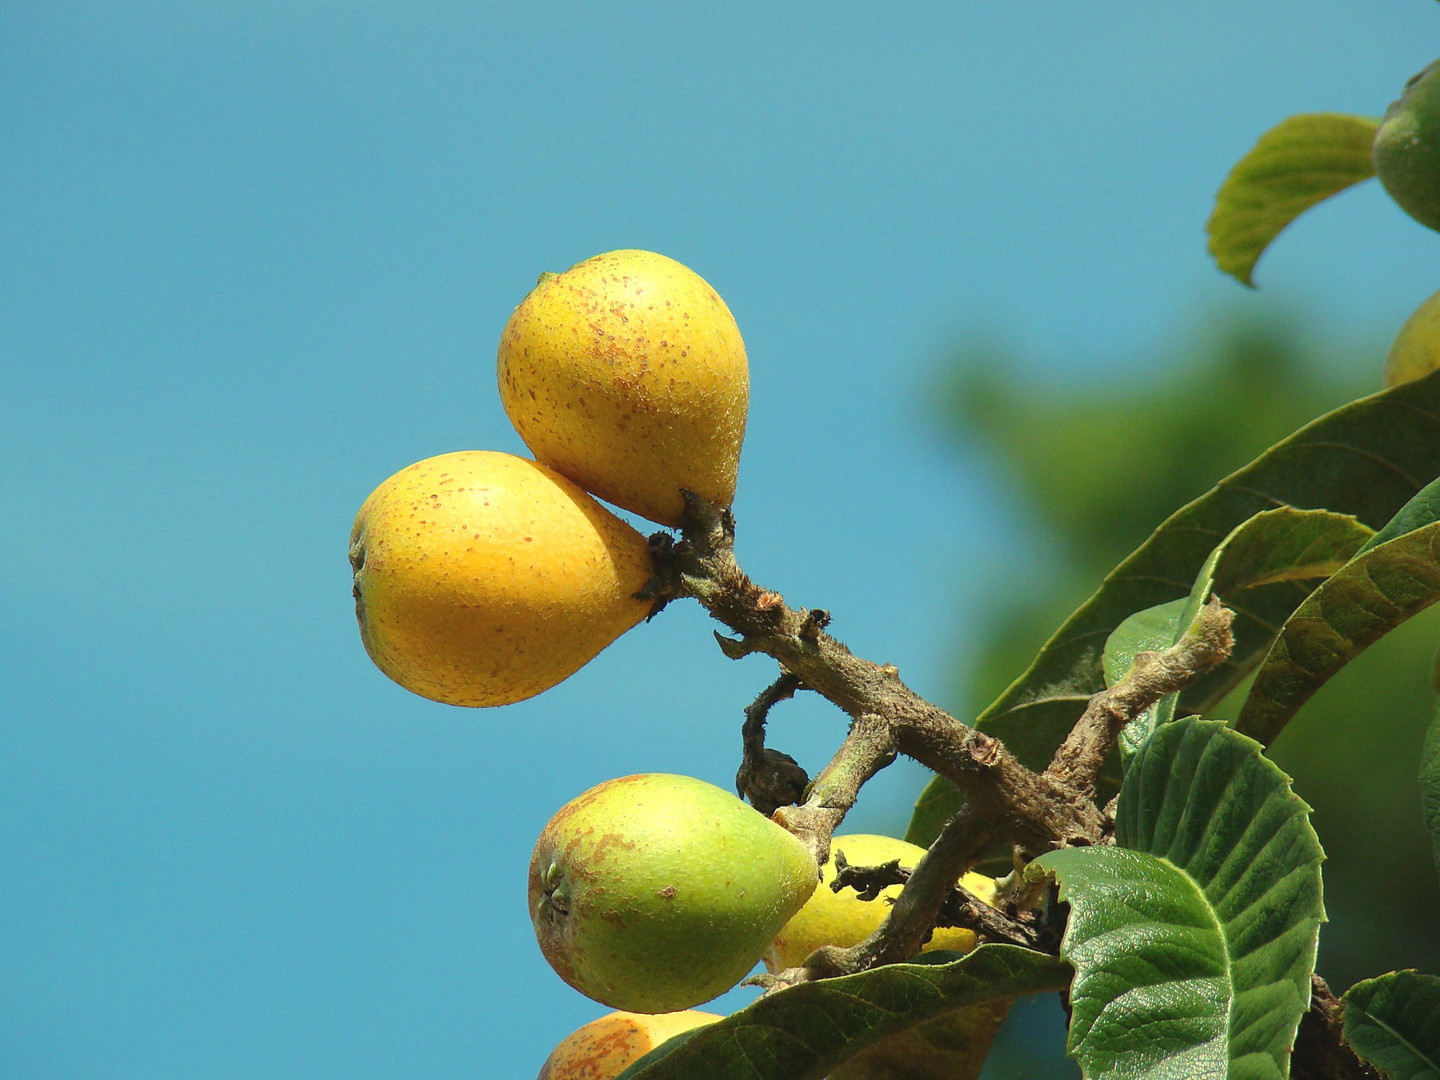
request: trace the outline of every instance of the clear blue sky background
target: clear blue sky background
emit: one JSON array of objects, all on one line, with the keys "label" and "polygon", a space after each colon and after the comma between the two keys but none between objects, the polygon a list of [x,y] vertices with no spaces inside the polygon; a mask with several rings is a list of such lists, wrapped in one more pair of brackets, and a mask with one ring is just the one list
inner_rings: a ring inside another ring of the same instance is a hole
[{"label": "clear blue sky background", "polygon": [[[686,262],[711,281],[733,308],[751,351],[753,401],[738,504],[741,561],[796,602],[833,609],[837,634],[929,695],[945,697],[966,614],[990,571],[1029,545],[985,461],[954,459],[925,420],[927,381],[964,333],[1002,334],[1035,358],[1037,379],[1138,378],[1136,358],[1220,297],[1258,310],[1297,303],[1338,336],[1394,326],[1440,283],[1440,244],[1367,186],[1328,204],[1283,238],[1259,268],[1263,293],[1245,296],[1207,264],[1201,231],[1214,187],[1264,128],[1294,111],[1381,112],[1409,75],[1440,54],[1440,7],[1425,0],[740,5],[682,4],[303,3],[5,3],[0,18],[0,1075],[25,1079],[528,1077],[563,1034],[604,1011],[561,984],[535,950],[523,900],[529,847],[550,813],[596,781],[640,770],[685,771],[727,786],[737,761],[739,710],[772,675],[763,660],[724,661],[692,604],[633,632],[556,691],[503,711],[459,711],[409,696],[372,668],[355,634],[345,551],[350,520],[372,486],[412,460],[463,447],[522,450],[495,396],[493,356],[502,324],[538,274],[615,247],[651,247]],[[777,714],[774,740],[816,769],[844,730],[835,712],[801,701]],[[898,765],[856,811],[854,826],[900,829],[921,772]]]}]

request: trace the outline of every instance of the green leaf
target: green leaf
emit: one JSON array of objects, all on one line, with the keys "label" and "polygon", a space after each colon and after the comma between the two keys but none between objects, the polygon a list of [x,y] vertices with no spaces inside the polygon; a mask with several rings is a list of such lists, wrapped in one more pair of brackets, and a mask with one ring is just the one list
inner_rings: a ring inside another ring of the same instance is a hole
[{"label": "green leaf", "polygon": [[[1189,596],[1132,615],[1109,636],[1102,659],[1107,685],[1112,685],[1127,671],[1137,651],[1166,649],[1178,642],[1212,594],[1220,596],[1236,613],[1236,646],[1219,673],[1226,686],[1243,675],[1243,665],[1274,638],[1274,607],[1290,611],[1308,592],[1294,583],[1333,575],[1374,532],[1349,515],[1283,507],[1259,513],[1236,527],[1214,550],[1198,572]],[[1174,718],[1181,695],[1170,694],[1123,729],[1119,742],[1123,761],[1128,761],[1154,728]]]},{"label": "green leaf", "polygon": [[947,1080],[978,1077],[1013,999],[998,1000],[958,1010],[908,1028],[867,1048],[827,1074],[827,1080],[875,1080],[879,1078],[904,1077],[913,1080]]},{"label": "green leaf", "polygon": [[1191,597],[1183,597],[1136,612],[1126,619],[1109,635],[1102,656],[1102,667],[1107,686],[1112,686],[1127,673],[1140,652],[1162,650],[1170,647],[1178,640],[1193,617]]},{"label": "green leaf", "polygon": [[[1030,767],[1043,767],[1094,693],[1104,688],[1100,658],[1108,635],[1133,612],[1188,595],[1199,571],[1216,546],[1238,525],[1258,513],[1284,506],[1329,510],[1354,517],[1370,528],[1382,528],[1420,489],[1440,475],[1440,371],[1353,403],[1312,422],[1171,516],[1104,580],[1098,591],[1064,622],[1021,676],[976,721],[980,729],[997,736]],[[1275,630],[1304,598],[1305,592],[1290,582],[1247,589],[1246,609],[1237,620],[1237,647],[1228,664],[1182,695],[1182,711],[1204,712],[1236,685],[1264,653]],[[951,784],[937,777],[923,795],[905,839],[926,847],[963,801]],[[1255,652],[1247,652],[1246,640],[1256,641]]]},{"label": "green leaf", "polygon": [[887,1055],[904,1047],[891,1040],[910,1040],[907,1052],[921,1052],[915,1063],[932,1062],[935,1071],[898,1074],[907,1076],[971,1078],[977,1075],[997,1026],[1011,1000],[1019,995],[1064,989],[1070,983],[1070,967],[1056,957],[1013,946],[986,945],[953,963],[892,965],[850,976],[805,983],[766,996],[723,1020],[703,1028],[678,1045],[665,1044],[621,1074],[623,1080],[813,1080],[832,1075],[844,1077],[843,1065],[880,1067]]},{"label": "green leaf", "polygon": [[1369,539],[1355,554],[1360,554],[1440,519],[1440,481],[1432,481],[1423,488],[1399,510],[1389,522]]},{"label": "green leaf", "polygon": [[1344,994],[1343,1032],[1346,1040],[1362,1060],[1382,1070],[1394,1080],[1435,1080],[1440,1077],[1440,978],[1411,971],[1400,971],[1357,983]]},{"label": "green leaf", "polygon": [[1327,577],[1343,567],[1376,533],[1351,515],[1322,510],[1305,510],[1283,507],[1257,514],[1235,528],[1215,550],[1201,570],[1192,589],[1192,604],[1197,610],[1209,593],[1230,597],[1265,586]]},{"label": "green leaf", "polygon": [[1115,847],[1076,848],[1047,853],[1029,867],[1026,874],[1054,873],[1072,910],[1060,954],[1075,966],[1069,1048],[1087,1077],[1118,1076],[1161,1078],[1223,1077],[1242,1080],[1286,1077],[1290,1047],[1308,1003],[1320,921],[1324,921],[1320,875],[1322,851],[1308,819],[1309,807],[1290,791],[1288,778],[1262,755],[1259,745],[1218,722],[1187,718],[1158,728],[1130,764],[1118,799]]},{"label": "green leaf", "polygon": [[1424,818],[1432,841],[1432,859],[1440,871],[1440,706],[1437,710],[1429,726],[1422,750],[1419,773]]},{"label": "green leaf", "polygon": [[1286,621],[1260,667],[1237,721],[1238,729],[1266,743],[1272,741],[1298,709],[1343,666],[1386,633],[1440,599],[1440,505],[1440,480],[1421,490],[1374,539],[1390,535],[1383,543],[1368,543],[1349,562],[1311,593]]},{"label": "green leaf", "polygon": [[1236,164],[1217,193],[1215,206],[1207,226],[1210,252],[1222,271],[1251,286],[1254,266],[1268,245],[1301,213],[1325,199],[1375,174],[1370,150],[1380,123],[1377,119],[1339,114],[1308,114],[1289,117],[1263,135],[1251,151]]},{"label": "green leaf", "polygon": [[1373,530],[1350,514],[1282,507],[1256,515],[1233,530],[1202,567],[1192,588],[1192,602],[1197,605],[1214,592],[1236,613],[1233,629],[1235,644],[1228,658],[1181,694],[1187,712],[1205,713],[1230,692],[1262,660],[1275,638],[1278,628],[1309,595],[1315,579],[1327,577],[1339,570],[1373,534]]},{"label": "green leaf", "polygon": [[[1127,673],[1139,652],[1164,650],[1178,642],[1195,617],[1193,597],[1182,597],[1135,613],[1120,624],[1107,640],[1102,659],[1106,683],[1111,687]],[[1166,695],[1126,726],[1120,734],[1119,746],[1123,762],[1129,759],[1155,728],[1172,720],[1179,700],[1179,692]]]},{"label": "green leaf", "polygon": [[[1100,659],[1107,636],[1132,612],[1190,594],[1196,577],[1215,549],[1236,527],[1261,512],[1282,507],[1321,509],[1352,516],[1369,528],[1382,528],[1424,486],[1440,476],[1440,371],[1427,377],[1354,402],[1312,422],[1171,516],[1106,578],[1097,592],[1064,622],[1027,670],[978,720],[982,729],[1001,738],[1030,765],[1044,765],[1091,695],[1104,687]],[[1223,695],[1231,686],[1206,688],[1208,698]]]}]

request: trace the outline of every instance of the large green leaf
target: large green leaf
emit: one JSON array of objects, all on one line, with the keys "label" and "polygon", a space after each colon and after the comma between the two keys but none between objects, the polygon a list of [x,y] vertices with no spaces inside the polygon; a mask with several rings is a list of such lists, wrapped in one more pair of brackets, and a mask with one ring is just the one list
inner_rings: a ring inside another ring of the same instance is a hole
[{"label": "large green leaf", "polygon": [[[1309,592],[1298,583],[1332,575],[1373,535],[1373,530],[1347,515],[1282,507],[1255,515],[1235,528],[1202,565],[1189,596],[1138,612],[1125,620],[1108,638],[1101,661],[1107,685],[1114,685],[1128,670],[1138,651],[1166,649],[1178,642],[1212,594],[1221,597],[1236,614],[1233,631],[1237,641],[1230,657],[1207,682],[1227,687],[1242,677],[1250,662],[1275,637],[1275,608],[1290,612]],[[1181,694],[1168,694],[1124,729],[1119,739],[1122,756],[1127,761],[1155,728],[1174,718]]]},{"label": "large green leaf", "polygon": [[1344,1037],[1362,1060],[1384,1071],[1393,1080],[1437,1080],[1440,1076],[1440,979],[1410,971],[1400,971],[1358,983],[1346,992],[1343,1025]]},{"label": "large green leaf", "polygon": [[[998,736],[1030,767],[1044,766],[1091,696],[1104,686],[1100,660],[1107,636],[1131,613],[1188,595],[1198,572],[1215,547],[1238,525],[1258,513],[1283,506],[1323,509],[1353,516],[1368,527],[1380,529],[1424,486],[1440,474],[1440,372],[1354,402],[1312,422],[1171,516],[1106,578],[1096,593],[1065,621],[1023,674],[976,721],[981,729]],[[963,801],[950,783],[936,777],[919,802],[905,839],[926,847]],[[1258,655],[1244,652],[1247,614],[1240,613],[1239,646],[1228,664],[1181,697],[1184,711],[1204,712],[1238,682]],[[1273,633],[1303,597],[1291,582],[1252,589],[1247,606],[1261,629]]]},{"label": "large green leaf", "polygon": [[1375,174],[1370,151],[1380,122],[1376,119],[1339,114],[1308,114],[1289,117],[1266,133],[1234,167],[1217,194],[1215,206],[1207,226],[1209,249],[1221,270],[1251,286],[1254,266],[1268,245],[1301,213],[1323,200]]},{"label": "large green leaf", "polygon": [[1311,593],[1286,621],[1260,667],[1237,721],[1237,728],[1268,744],[1307,700],[1351,659],[1392,629],[1440,599],[1440,522],[1435,516],[1440,509],[1439,480],[1422,489],[1397,515],[1374,539],[1384,541],[1367,545],[1349,562]]},{"label": "large green leaf", "polygon": [[984,945],[963,958],[948,963],[892,965],[850,976],[805,983],[772,994],[679,1042],[668,1043],[623,1072],[621,1080],[814,1080],[831,1075],[844,1076],[844,1065],[882,1067],[888,1044],[907,1039],[917,1067],[935,1070],[894,1074],[921,1080],[929,1076],[962,1079],[977,1076],[1000,1016],[1016,996],[1066,988],[1071,968],[1056,957],[1009,945]]},{"label": "large green leaf", "polygon": [[1288,778],[1261,753],[1260,745],[1218,722],[1187,718],[1158,728],[1131,762],[1119,795],[1115,846],[1067,849],[1043,855],[1026,873],[1054,873],[1071,910],[1061,953],[1075,967],[1069,1047],[1087,1077],[1120,1076],[1160,1078],[1284,1078],[1299,1021],[1308,1006],[1319,924],[1323,919],[1320,873],[1323,852],[1308,819],[1309,807],[1290,791]]}]

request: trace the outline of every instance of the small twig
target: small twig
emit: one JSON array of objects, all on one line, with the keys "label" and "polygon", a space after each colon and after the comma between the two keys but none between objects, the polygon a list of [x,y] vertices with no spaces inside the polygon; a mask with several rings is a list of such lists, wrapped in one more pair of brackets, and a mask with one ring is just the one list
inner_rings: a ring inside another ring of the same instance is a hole
[{"label": "small twig", "polygon": [[1039,913],[1030,910],[1006,911],[993,907],[967,891],[963,885],[957,885],[942,907],[936,922],[936,927],[960,927],[974,930],[980,943],[1005,943],[1018,945],[1058,956],[1063,929],[1063,924],[1044,920]]},{"label": "small twig", "polygon": [[1160,652],[1142,652],[1137,654],[1128,672],[1112,687],[1091,697],[1083,714],[1055,754],[1044,775],[1093,800],[1099,773],[1122,728],[1167,694],[1180,690],[1228,657],[1233,645],[1232,627],[1233,614],[1213,595],[1175,646]]},{"label": "small twig", "polygon": [[1342,1020],[1342,1003],[1318,974],[1311,974],[1312,994],[1310,1007],[1302,1018],[1296,1036],[1291,1062],[1291,1077],[1295,1080],[1380,1080],[1382,1074],[1360,1061],[1343,1037]]},{"label": "small twig", "polygon": [[804,803],[798,806],[781,806],[773,814],[774,819],[798,837],[810,850],[819,866],[828,860],[830,842],[834,832],[853,805],[863,784],[895,759],[896,749],[892,729],[883,719],[873,714],[863,714],[852,722],[847,738],[829,764],[813,782]]},{"label": "small twig", "polygon": [[[1054,954],[1058,952],[1059,936],[1049,929],[1038,924],[1029,912],[1006,913],[981,900],[961,883],[956,883],[943,901],[935,923],[936,927],[964,928],[974,931],[980,944],[994,942],[1014,944]],[[911,872],[896,859],[880,866],[858,867],[849,865],[840,850],[833,854],[836,875],[830,886],[836,893],[845,888],[854,888],[860,901],[875,901],[887,887],[908,882]]]},{"label": "small twig", "polygon": [[881,865],[856,866],[849,863],[842,850],[837,849],[830,856],[835,868],[835,876],[830,885],[831,890],[838,893],[847,887],[856,890],[858,900],[869,902],[876,900],[886,888],[896,884],[903,885],[909,876],[909,869],[901,866],[899,857]]},{"label": "small twig", "polygon": [[767,817],[779,806],[799,803],[809,782],[808,776],[793,757],[765,747],[765,727],[770,709],[779,702],[788,699],[803,685],[798,678],[787,672],[783,672],[774,682],[759,694],[754,702],[745,709],[745,720],[742,730],[743,751],[741,764],[736,775],[736,791]]}]

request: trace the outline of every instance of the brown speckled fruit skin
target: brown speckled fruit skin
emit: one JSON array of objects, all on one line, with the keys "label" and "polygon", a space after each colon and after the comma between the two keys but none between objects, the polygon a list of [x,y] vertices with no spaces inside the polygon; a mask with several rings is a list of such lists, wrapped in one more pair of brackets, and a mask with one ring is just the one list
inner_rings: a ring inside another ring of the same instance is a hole
[{"label": "brown speckled fruit skin", "polygon": [[751,970],[780,928],[807,900],[819,881],[817,867],[801,841],[728,792],[695,778],[670,774],[641,774],[604,782],[568,803],[545,825],[531,858],[528,892],[531,917],[542,953],[558,974],[575,989],[612,1008],[645,1013],[670,1012],[694,1007],[730,989]]},{"label": "brown speckled fruit skin", "polygon": [[620,250],[593,257],[558,275],[545,275],[513,313],[502,334],[497,362],[500,394],[507,416],[536,457],[607,501],[665,525],[678,526],[683,507],[681,487],[727,507],[733,501],[748,406],[749,382],[745,348],[732,314],[715,290],[683,264],[649,251]]},{"label": "brown speckled fruit skin", "polygon": [[650,611],[650,604],[633,597],[648,579],[652,567],[645,538],[564,477],[535,462],[497,452],[463,451],[422,460],[387,479],[365,500],[352,529],[350,550],[357,615],[364,645],[378,667],[399,684],[420,695],[455,706],[496,706],[529,698],[567,678]]},{"label": "brown speckled fruit skin", "polygon": [[649,1015],[614,1011],[579,1028],[556,1046],[540,1070],[537,1080],[611,1080],[644,1055],[676,1035],[722,1019],[720,1015],[695,1010]]}]

